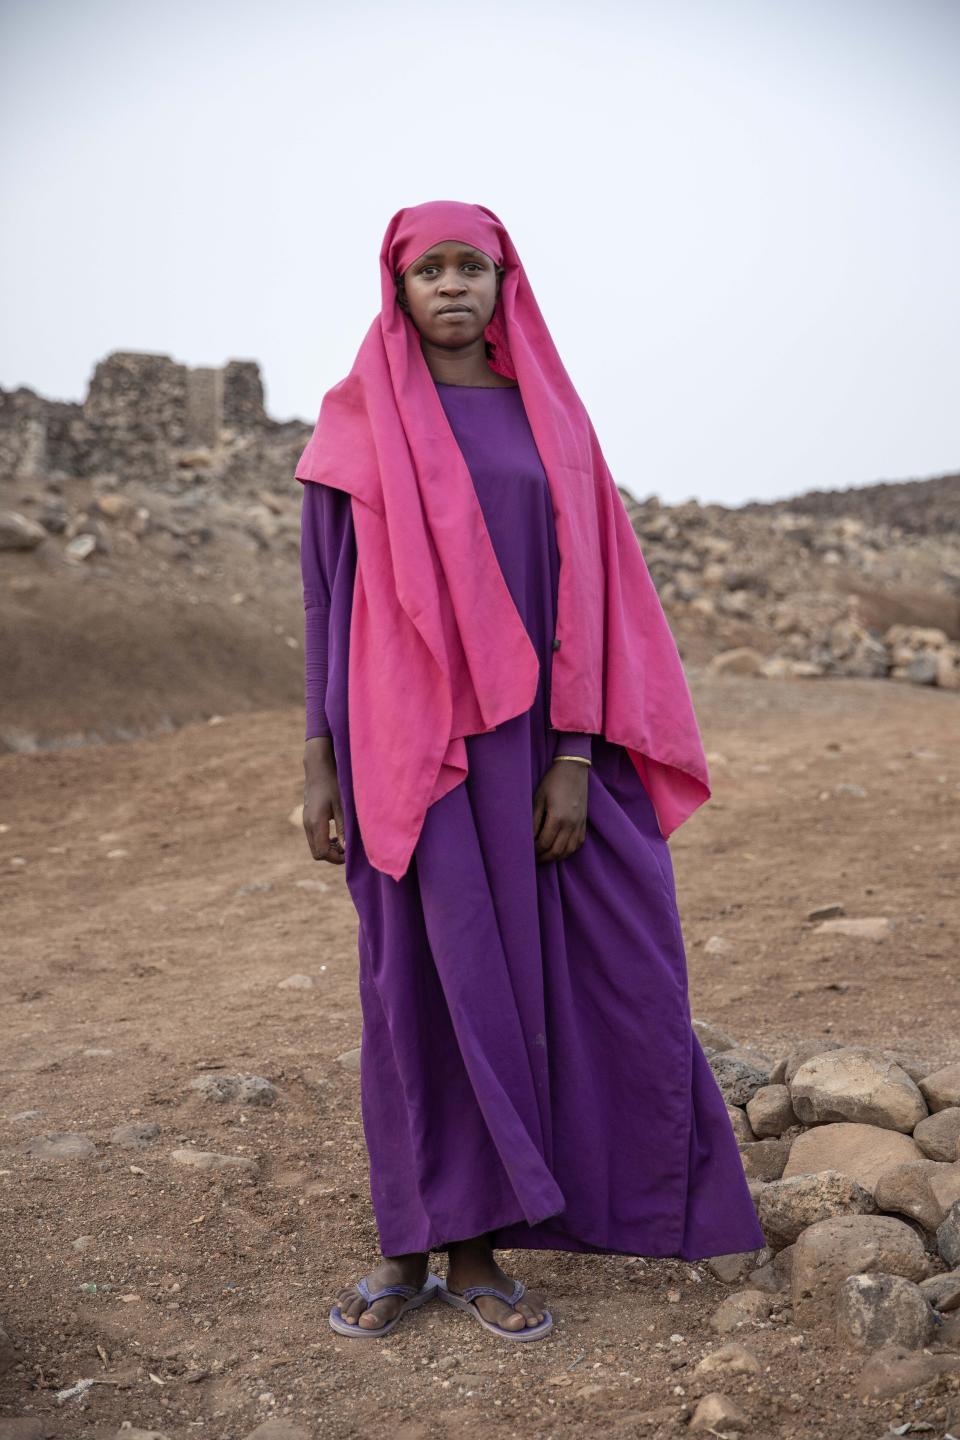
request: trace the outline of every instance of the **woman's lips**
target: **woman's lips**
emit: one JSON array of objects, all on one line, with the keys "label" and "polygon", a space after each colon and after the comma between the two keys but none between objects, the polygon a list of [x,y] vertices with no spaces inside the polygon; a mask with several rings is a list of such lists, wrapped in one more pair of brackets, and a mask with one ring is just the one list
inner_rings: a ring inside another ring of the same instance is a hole
[{"label": "woman's lips", "polygon": [[472,313],[468,307],[443,308],[437,312],[438,316],[457,316],[468,315]]}]

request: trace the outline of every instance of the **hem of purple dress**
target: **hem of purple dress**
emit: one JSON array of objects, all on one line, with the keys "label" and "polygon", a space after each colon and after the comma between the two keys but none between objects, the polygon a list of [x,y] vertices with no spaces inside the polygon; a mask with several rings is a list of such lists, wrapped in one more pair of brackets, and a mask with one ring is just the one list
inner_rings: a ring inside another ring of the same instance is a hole
[{"label": "hem of purple dress", "polygon": [[709,1242],[676,1245],[660,1244],[651,1235],[644,1239],[642,1230],[634,1240],[617,1243],[600,1243],[572,1236],[563,1231],[547,1227],[534,1235],[522,1223],[504,1227],[489,1233],[493,1249],[524,1249],[569,1251],[574,1253],[627,1255],[655,1259],[676,1258],[691,1262],[717,1255],[746,1253],[763,1248],[768,1243],[758,1221],[756,1225]]},{"label": "hem of purple dress", "polygon": [[388,1237],[381,1237],[381,1253],[390,1255],[444,1251],[453,1243],[482,1234],[488,1235],[493,1249],[556,1250],[587,1254],[610,1254],[652,1258],[677,1258],[692,1262],[718,1255],[748,1253],[762,1248],[768,1243],[755,1214],[752,1225],[746,1216],[742,1228],[734,1225],[726,1234],[720,1233],[713,1240],[675,1244],[665,1243],[640,1226],[634,1235],[606,1241],[592,1240],[571,1234],[559,1227],[547,1224],[558,1212],[533,1223],[517,1219],[515,1211],[510,1218],[502,1218],[490,1225],[473,1223],[470,1227],[470,1235],[451,1234],[442,1240],[433,1230],[427,1237],[408,1238],[388,1244]]}]

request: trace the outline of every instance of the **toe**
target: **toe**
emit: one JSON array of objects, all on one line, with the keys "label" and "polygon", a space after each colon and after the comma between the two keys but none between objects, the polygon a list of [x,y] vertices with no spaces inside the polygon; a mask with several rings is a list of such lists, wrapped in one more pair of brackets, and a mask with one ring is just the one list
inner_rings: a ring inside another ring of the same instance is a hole
[{"label": "toe", "polygon": [[360,1317],[358,1323],[364,1328],[377,1329],[386,1323],[395,1316],[401,1302],[401,1297],[394,1295],[372,1302]]},{"label": "toe", "polygon": [[487,1317],[502,1328],[517,1330],[524,1328],[526,1323],[521,1313],[507,1303],[495,1300],[492,1307],[493,1313]]},{"label": "toe", "polygon": [[337,1300],[342,1318],[348,1323],[355,1324],[360,1314],[366,1307],[366,1302],[354,1286],[340,1292]]}]

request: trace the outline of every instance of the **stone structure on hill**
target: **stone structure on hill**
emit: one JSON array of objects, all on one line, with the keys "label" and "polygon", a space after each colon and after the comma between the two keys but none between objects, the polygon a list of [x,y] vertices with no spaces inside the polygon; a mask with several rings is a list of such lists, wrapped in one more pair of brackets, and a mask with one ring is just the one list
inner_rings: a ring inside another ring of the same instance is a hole
[{"label": "stone structure on hill", "polygon": [[[791,499],[733,507],[692,501],[668,507],[653,493],[640,500],[620,489],[652,579],[681,642],[695,638],[698,651],[721,673],[767,679],[831,677],[896,680],[960,692],[960,473],[923,480],[811,492]],[[234,359],[220,368],[186,366],[166,355],[117,351],[98,362],[82,403],[50,401],[25,388],[0,393],[0,551],[36,551],[40,564],[56,556],[97,570],[169,536],[174,557],[188,564],[202,545],[207,561],[219,558],[232,530],[260,553],[295,556],[299,498],[294,469],[313,428],[305,420],[277,421],[267,414],[259,365]]]},{"label": "stone structure on hill", "polygon": [[253,361],[230,360],[224,367],[190,367],[162,354],[116,351],[97,363],[84,400],[79,403],[51,401],[24,387],[11,392],[0,391],[0,471],[22,483],[56,474],[66,478],[113,474],[121,480],[165,481],[192,467],[215,470],[236,457],[234,453],[278,442],[285,463],[289,444],[305,443],[311,427],[297,421],[285,423],[272,420],[266,413],[259,365]]}]

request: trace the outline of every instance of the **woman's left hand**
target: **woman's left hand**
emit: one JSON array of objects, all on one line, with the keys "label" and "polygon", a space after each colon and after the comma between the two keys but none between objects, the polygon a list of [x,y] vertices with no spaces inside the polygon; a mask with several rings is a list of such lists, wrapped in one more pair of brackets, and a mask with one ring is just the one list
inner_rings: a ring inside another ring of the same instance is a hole
[{"label": "woman's left hand", "polygon": [[569,760],[556,760],[551,766],[534,792],[533,825],[537,863],[545,863],[568,858],[580,848],[586,836],[588,788],[588,766]]}]

